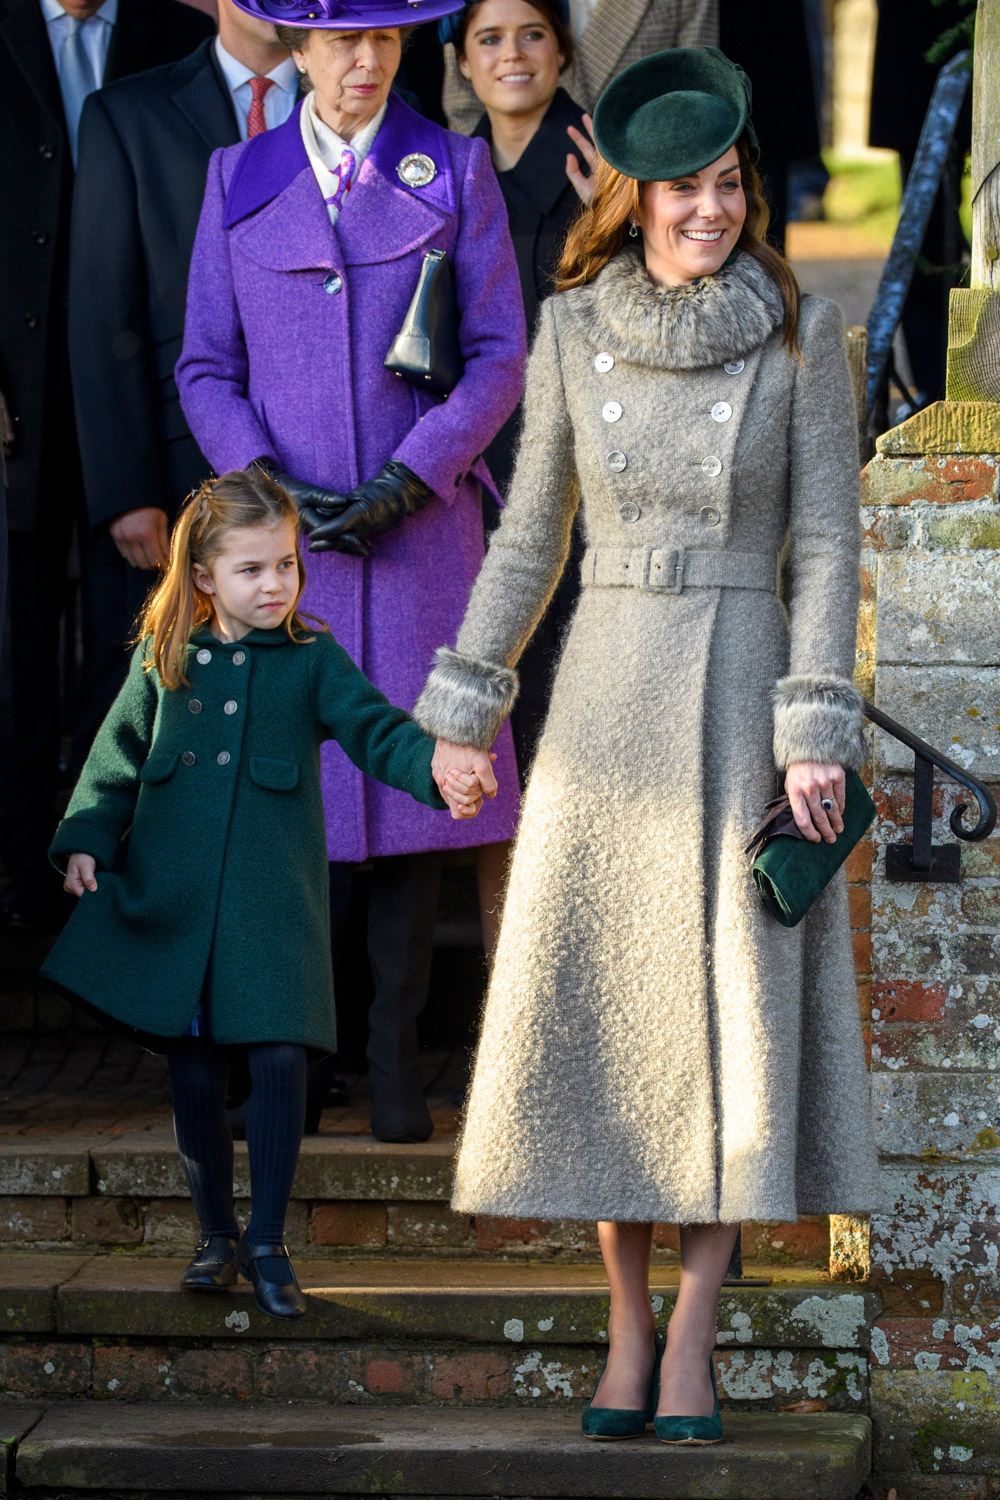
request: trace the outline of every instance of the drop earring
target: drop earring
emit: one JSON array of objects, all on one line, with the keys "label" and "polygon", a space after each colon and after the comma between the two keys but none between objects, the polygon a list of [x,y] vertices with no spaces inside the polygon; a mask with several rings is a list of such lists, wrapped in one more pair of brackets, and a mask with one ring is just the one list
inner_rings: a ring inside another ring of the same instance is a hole
[{"label": "drop earring", "polygon": [[639,231],[636,223],[634,220],[630,222],[630,227],[628,233],[630,239],[637,239],[639,236]]}]

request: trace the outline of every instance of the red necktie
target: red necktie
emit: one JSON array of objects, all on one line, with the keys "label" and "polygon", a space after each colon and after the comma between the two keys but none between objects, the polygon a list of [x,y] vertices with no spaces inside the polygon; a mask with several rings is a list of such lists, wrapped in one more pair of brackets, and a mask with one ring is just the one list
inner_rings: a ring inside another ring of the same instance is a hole
[{"label": "red necktie", "polygon": [[264,113],[264,97],[273,84],[273,80],[267,77],[258,75],[250,79],[252,98],[248,116],[247,135],[248,139],[264,132],[267,128]]}]

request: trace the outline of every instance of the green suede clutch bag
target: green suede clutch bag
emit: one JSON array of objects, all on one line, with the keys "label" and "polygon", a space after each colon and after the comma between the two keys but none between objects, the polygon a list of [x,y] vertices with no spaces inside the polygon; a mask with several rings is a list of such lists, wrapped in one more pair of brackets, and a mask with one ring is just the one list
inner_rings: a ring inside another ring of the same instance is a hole
[{"label": "green suede clutch bag", "polygon": [[806,840],[795,824],[786,795],[768,804],[768,817],[747,846],[746,852],[752,856],[752,875],[763,904],[778,922],[789,928],[797,926],[874,820],[876,811],[873,801],[857,773],[849,769],[846,774],[844,828],[833,844]]}]

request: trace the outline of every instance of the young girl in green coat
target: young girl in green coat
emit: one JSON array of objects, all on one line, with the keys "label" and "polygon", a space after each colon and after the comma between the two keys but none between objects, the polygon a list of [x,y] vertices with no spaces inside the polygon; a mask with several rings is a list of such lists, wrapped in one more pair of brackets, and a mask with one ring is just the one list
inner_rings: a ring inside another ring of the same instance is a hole
[{"label": "young girl in green coat", "polygon": [[[304,583],[295,504],[264,472],[255,469],[210,480],[189,500],[174,529],[168,568],[146,609],[127,680],[96,739],[50,853],[71,893],[82,898],[42,972],[168,1056],[178,1145],[202,1232],[194,1257],[180,1277],[183,1288],[206,1291],[228,1288],[240,1272],[253,1284],[258,1307],[273,1317],[299,1317],[307,1309],[283,1243],[285,1215],[303,1129],[307,1053],[335,1049],[324,819],[319,777],[320,743],[332,738],[361,771],[457,817],[475,816],[481,801],[474,777],[442,777],[442,798],[431,772],[433,743],[403,711],[389,705],[324,627],[311,630],[296,609]],[[225,1117],[228,1047],[246,1047],[253,1087],[246,1119],[253,1211],[242,1238],[234,1216],[232,1139]]]}]

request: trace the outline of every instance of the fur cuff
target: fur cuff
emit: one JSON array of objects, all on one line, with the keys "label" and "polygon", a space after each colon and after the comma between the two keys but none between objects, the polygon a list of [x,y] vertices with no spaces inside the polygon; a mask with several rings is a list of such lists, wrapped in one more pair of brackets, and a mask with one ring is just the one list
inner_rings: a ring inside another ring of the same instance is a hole
[{"label": "fur cuff", "polygon": [[785,678],[777,682],[772,696],[775,706],[774,757],[780,771],[797,762],[839,763],[846,768],[857,769],[865,758],[863,699],[848,678],[810,674]]},{"label": "fur cuff", "polygon": [[488,749],[492,746],[506,717],[510,714],[518,693],[518,675],[515,670],[466,657],[447,647],[440,647],[435,654],[435,665],[414,707],[413,716],[421,727],[430,735],[456,744]]}]

